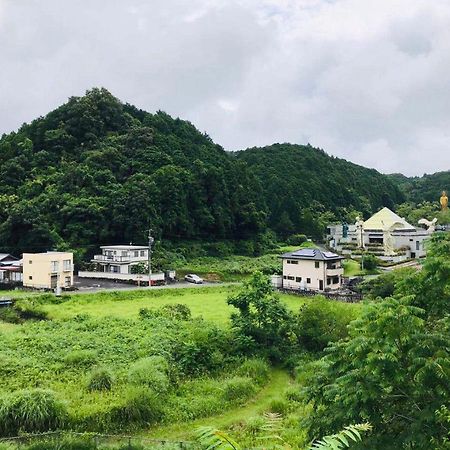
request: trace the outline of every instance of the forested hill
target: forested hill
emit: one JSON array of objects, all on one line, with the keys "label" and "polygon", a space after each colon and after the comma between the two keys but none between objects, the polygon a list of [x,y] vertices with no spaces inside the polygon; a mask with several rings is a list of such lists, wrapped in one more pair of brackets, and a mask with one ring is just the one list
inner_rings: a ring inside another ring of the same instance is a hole
[{"label": "forested hill", "polygon": [[369,169],[329,155],[324,152],[309,145],[274,144],[263,148],[251,148],[237,153],[236,157],[250,166],[261,182],[263,188],[265,201],[270,211],[268,225],[282,234],[288,234],[293,230],[301,229],[309,234],[316,234],[321,231],[316,229],[330,217],[329,211],[337,218],[351,218],[357,211],[367,216],[383,206],[395,209],[395,205],[404,201],[404,196],[396,184],[387,177],[373,169]]},{"label": "forested hill", "polygon": [[388,178],[376,172],[330,156],[309,146],[275,145],[261,149],[251,149],[235,154],[228,153],[188,122],[173,118],[162,112],[151,114],[121,102],[104,89],[93,89],[84,96],[70,98],[68,102],[45,116],[0,139],[0,251],[17,253],[58,248],[97,250],[99,245],[111,243],[144,243],[149,225],[153,228],[155,235],[166,240],[187,239],[217,240],[254,238],[271,226],[283,237],[294,232],[320,236],[327,221],[360,211],[367,215],[384,205],[391,206],[403,200],[402,194]]},{"label": "forested hill", "polygon": [[403,192],[407,200],[417,204],[424,201],[437,202],[443,190],[450,192],[450,170],[431,174],[426,174],[421,177],[407,177],[401,174],[391,174],[387,176],[396,183]]},{"label": "forested hill", "polygon": [[3,136],[0,141],[0,251],[19,253],[26,250],[44,250],[55,246],[77,248],[112,243],[143,243],[150,224],[158,237],[219,239],[251,237],[265,228],[265,206],[259,183],[244,163],[237,161],[188,122],[173,118],[162,112],[151,114],[122,103],[104,89],[93,89],[81,98],[70,98],[67,103],[45,116],[21,127],[18,132]]}]

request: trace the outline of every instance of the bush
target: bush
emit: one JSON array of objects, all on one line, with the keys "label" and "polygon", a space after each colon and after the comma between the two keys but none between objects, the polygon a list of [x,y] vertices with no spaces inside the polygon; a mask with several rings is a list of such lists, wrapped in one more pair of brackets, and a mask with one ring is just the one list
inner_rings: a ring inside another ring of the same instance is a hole
[{"label": "bush", "polygon": [[131,384],[145,386],[152,389],[156,394],[165,394],[169,388],[169,379],[167,373],[169,368],[166,359],[160,356],[150,356],[152,357],[142,358],[131,365],[128,375],[128,379]]},{"label": "bush", "polygon": [[10,307],[5,307],[7,308],[1,308],[0,311],[0,321],[6,322],[9,323],[18,324],[22,322],[21,318],[19,314],[14,308]]},{"label": "bush", "polygon": [[29,432],[43,432],[58,428],[64,423],[67,414],[65,405],[57,399],[52,391],[39,389],[24,390],[16,391],[0,399],[0,435],[12,435],[16,434],[20,431]]},{"label": "bush", "polygon": [[111,390],[114,383],[114,377],[110,370],[106,368],[101,368],[101,367],[93,370],[90,375],[88,380],[87,387],[89,391],[107,391]]},{"label": "bush", "polygon": [[48,313],[39,306],[35,304],[32,300],[27,299],[17,300],[14,306],[21,318],[25,320],[48,320]]},{"label": "bush", "polygon": [[288,401],[284,399],[278,398],[276,398],[271,401],[269,405],[269,412],[284,415],[289,411],[290,406]]},{"label": "bush", "polygon": [[307,242],[307,236],[303,234],[294,234],[289,237],[287,241],[288,244],[294,246],[299,246],[306,242]]},{"label": "bush", "polygon": [[71,366],[88,366],[94,364],[97,360],[97,355],[95,351],[89,350],[75,350],[68,353],[64,358],[64,363]]},{"label": "bush", "polygon": [[302,393],[299,387],[291,386],[285,391],[284,396],[288,401],[293,402],[298,402],[296,403],[302,402],[303,398]]},{"label": "bush", "polygon": [[191,320],[191,312],[188,306],[181,304],[167,304],[160,307],[158,311],[164,316],[171,319],[182,320]]},{"label": "bush", "polygon": [[255,385],[251,379],[246,377],[235,377],[226,381],[224,387],[223,392],[224,400],[229,401],[244,400],[252,396],[256,391]]},{"label": "bush", "polygon": [[378,264],[378,257],[377,259],[375,255],[372,254],[362,255],[361,263],[360,264],[362,269],[368,270],[368,271],[376,269]]},{"label": "bush", "polygon": [[347,336],[347,326],[354,316],[351,310],[342,308],[342,305],[335,303],[322,297],[315,297],[312,301],[305,304],[300,308],[297,318],[296,334],[301,345],[306,349],[310,351],[320,351],[324,349],[329,342],[334,342]]},{"label": "bush", "polygon": [[125,394],[125,401],[123,405],[115,408],[111,411],[112,421],[120,427],[131,425],[140,426],[158,423],[162,419],[164,414],[161,401],[157,394],[146,388],[142,387],[130,387]]},{"label": "bush", "polygon": [[266,361],[256,358],[251,359],[247,359],[238,369],[237,374],[246,377],[248,377],[255,381],[259,385],[263,385],[268,381],[270,372],[269,367]]},{"label": "bush", "polygon": [[255,416],[257,417],[250,417],[247,421],[245,425],[245,432],[251,435],[251,436],[255,436],[259,434],[264,429],[266,425],[266,421],[263,417],[259,416]]}]

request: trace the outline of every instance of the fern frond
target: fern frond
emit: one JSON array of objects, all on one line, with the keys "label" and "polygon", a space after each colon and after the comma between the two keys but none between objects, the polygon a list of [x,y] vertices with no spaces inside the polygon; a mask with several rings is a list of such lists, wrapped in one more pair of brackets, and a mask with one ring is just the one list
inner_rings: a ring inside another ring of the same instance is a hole
[{"label": "fern frond", "polygon": [[241,450],[240,445],[236,442],[229,436],[225,433],[212,427],[202,427],[197,430],[197,439],[203,447],[207,450],[221,449],[222,450]]},{"label": "fern frond", "polygon": [[320,440],[316,441],[310,446],[309,450],[339,450],[349,448],[353,443],[346,438],[350,438],[354,442],[358,442],[362,440],[361,433],[367,432],[371,430],[372,426],[368,423],[364,423],[362,424],[356,424],[347,426],[342,430],[338,433],[324,437]]}]

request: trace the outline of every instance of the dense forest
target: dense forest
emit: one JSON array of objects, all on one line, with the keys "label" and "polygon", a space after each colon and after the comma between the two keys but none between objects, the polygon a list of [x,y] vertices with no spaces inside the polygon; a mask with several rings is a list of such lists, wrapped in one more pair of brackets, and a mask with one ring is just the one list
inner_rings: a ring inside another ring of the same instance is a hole
[{"label": "dense forest", "polygon": [[384,206],[394,209],[395,205],[404,201],[404,196],[398,187],[390,179],[373,169],[369,169],[329,155],[322,150],[308,146],[285,144],[276,144],[263,148],[253,148],[237,153],[237,158],[246,162],[257,176],[263,187],[264,197],[269,210],[268,225],[282,235],[288,235],[298,230],[313,236],[323,234],[323,224],[334,219],[354,220],[355,214],[360,213],[366,217]]},{"label": "dense forest", "polygon": [[105,89],[93,89],[81,97],[71,97],[67,103],[0,139],[0,251],[17,253],[50,249],[82,249],[81,253],[92,252],[101,244],[123,242],[144,243],[148,229],[152,228],[157,238],[167,241],[196,240],[208,241],[261,239],[269,231],[274,231],[282,238],[294,233],[304,233],[313,237],[321,237],[324,224],[331,220],[352,220],[357,213],[367,216],[382,206],[392,207],[404,201],[404,195],[392,180],[377,172],[328,155],[324,151],[308,146],[281,144],[229,154],[188,122],[173,118],[162,112],[151,114],[119,101]]},{"label": "dense forest", "polygon": [[387,176],[395,183],[396,183],[405,196],[408,201],[416,203],[420,203],[425,201],[432,202],[437,202],[442,191],[444,190],[448,192],[450,191],[450,170],[447,171],[439,172],[432,174],[426,174],[421,177],[407,177],[401,174],[391,174]]}]

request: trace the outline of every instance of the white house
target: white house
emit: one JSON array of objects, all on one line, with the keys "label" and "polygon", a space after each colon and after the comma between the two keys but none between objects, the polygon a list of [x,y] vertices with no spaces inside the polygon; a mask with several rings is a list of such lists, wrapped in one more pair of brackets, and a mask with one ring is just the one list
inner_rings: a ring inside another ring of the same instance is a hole
[{"label": "white house", "polygon": [[133,265],[144,263],[148,261],[148,246],[126,245],[114,245],[112,246],[100,246],[102,253],[98,255],[95,255],[91,262],[95,263],[96,267],[99,272],[126,274],[131,274]]},{"label": "white house", "polygon": [[307,248],[291,252],[281,255],[283,267],[282,287],[288,289],[305,289],[319,291],[335,290],[342,287],[343,268],[341,262],[344,258],[334,253],[325,251],[315,248]]},{"label": "white house", "polygon": [[18,283],[22,282],[22,261],[15,257],[9,254],[0,253],[0,283]]}]

